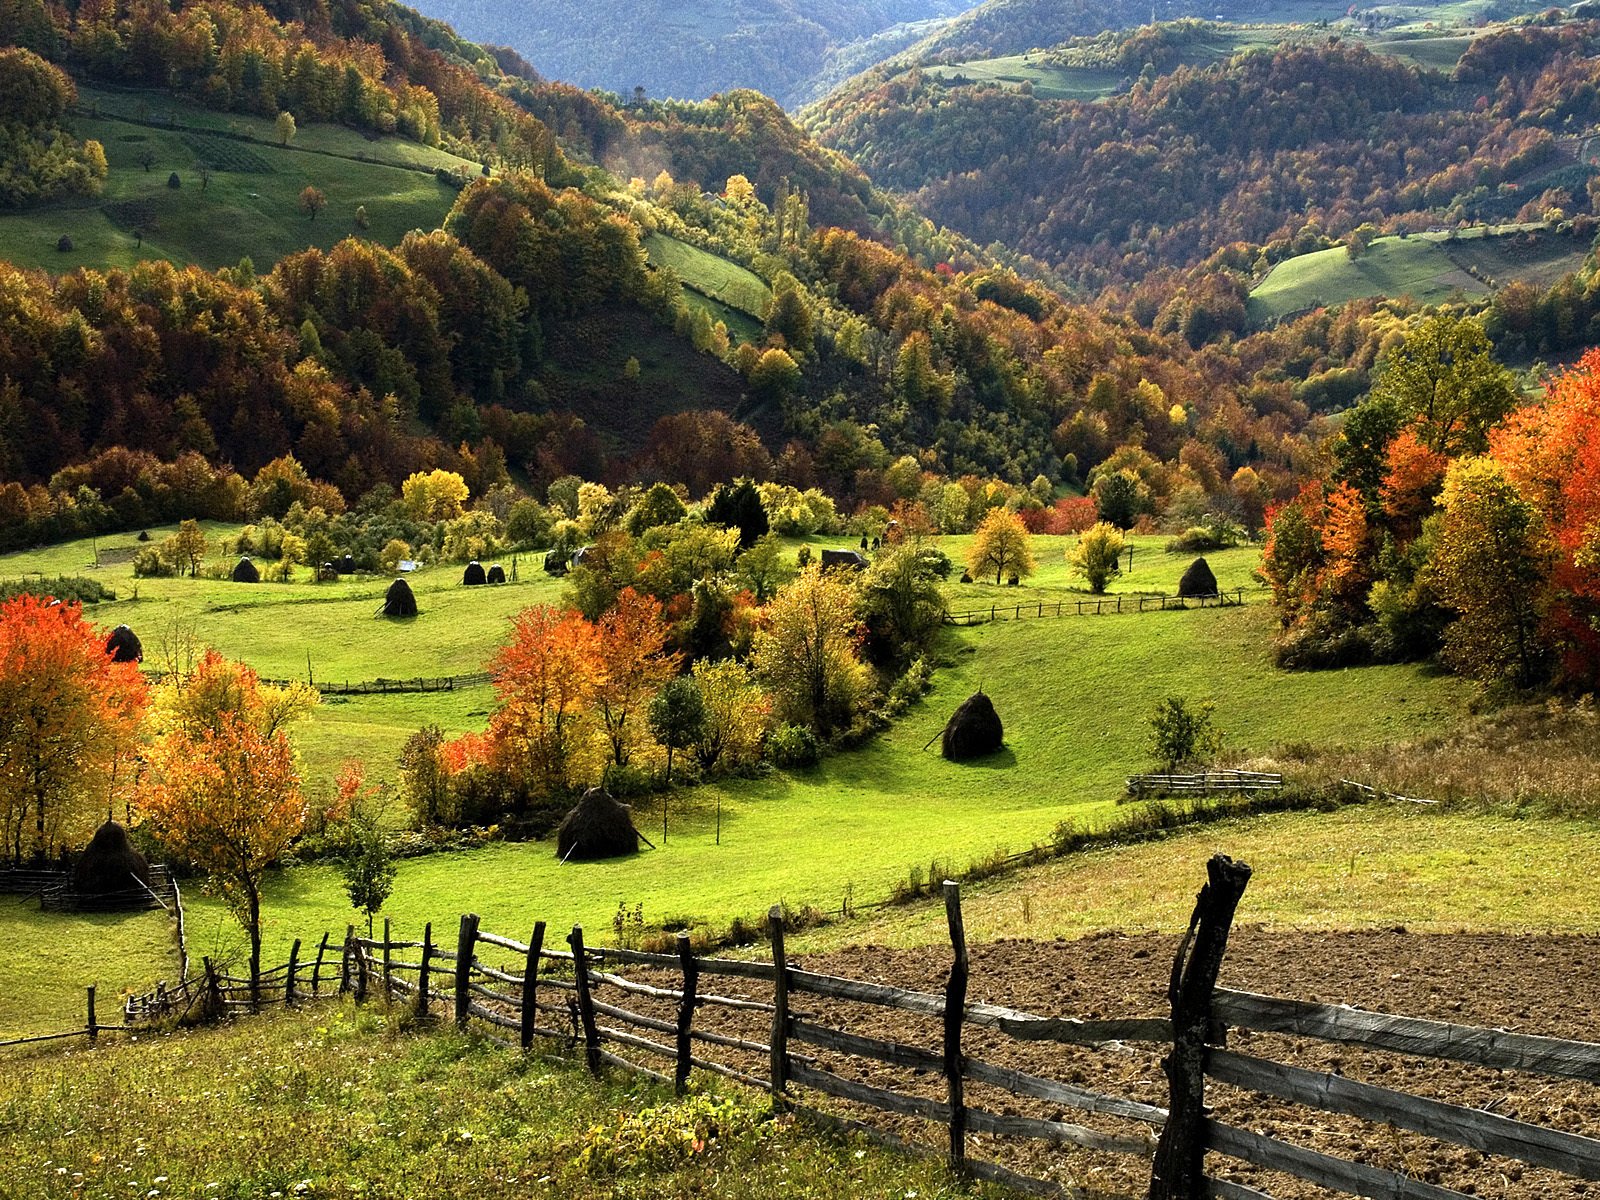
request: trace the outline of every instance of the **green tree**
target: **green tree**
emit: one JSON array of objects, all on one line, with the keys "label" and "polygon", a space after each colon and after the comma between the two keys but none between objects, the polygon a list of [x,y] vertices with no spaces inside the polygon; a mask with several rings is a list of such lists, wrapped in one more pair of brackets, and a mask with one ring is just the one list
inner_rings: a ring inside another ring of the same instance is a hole
[{"label": "green tree", "polygon": [[931,641],[943,623],[948,610],[939,581],[938,569],[939,558],[908,542],[884,547],[860,579],[860,612],[867,629],[868,651],[876,662],[904,662],[912,658]]},{"label": "green tree", "polygon": [[1453,464],[1445,480],[1430,572],[1443,604],[1459,614],[1444,633],[1446,661],[1464,674],[1486,680],[1503,680],[1524,688],[1544,680],[1550,665],[1538,631],[1547,601],[1546,582],[1549,565],[1542,522],[1536,508],[1521,496],[1498,463],[1486,458],[1467,458]]},{"label": "green tree", "polygon": [[1034,567],[1030,533],[1016,514],[1003,508],[993,508],[985,515],[974,534],[968,553],[968,567],[975,578],[986,574],[993,568],[996,585],[1000,584],[1007,573],[1020,577],[1032,574]]},{"label": "green tree", "polygon": [[1209,701],[1192,705],[1180,697],[1169,697],[1159,701],[1150,719],[1150,749],[1165,771],[1170,773],[1186,763],[1209,758],[1221,748],[1221,733],[1214,727],[1213,717],[1214,707]]},{"label": "green tree", "polygon": [[1099,594],[1104,592],[1110,580],[1120,574],[1118,563],[1125,544],[1122,531],[1112,524],[1101,521],[1081,534],[1075,546],[1067,552],[1067,560],[1073,573],[1085,579],[1092,593]]},{"label": "green tree", "polygon": [[768,627],[757,636],[753,657],[754,668],[772,691],[780,721],[808,725],[824,736],[848,723],[868,685],[868,672],[857,656],[858,620],[854,583],[841,572],[826,572],[812,564],[768,606]]},{"label": "green tree", "polygon": [[1099,519],[1123,529],[1130,529],[1149,505],[1148,488],[1133,470],[1125,468],[1120,470],[1103,472],[1095,481],[1091,489]]},{"label": "green tree", "polygon": [[1511,374],[1493,358],[1492,347],[1481,323],[1475,319],[1439,314],[1423,317],[1383,359],[1372,389],[1372,399],[1392,402],[1404,418],[1417,420],[1420,439],[1429,449],[1453,456],[1481,453],[1487,446],[1487,431],[1514,406],[1518,394]]},{"label": "green tree", "polygon": [[280,111],[275,122],[275,133],[281,145],[286,147],[295,137],[297,131],[296,120],[289,111]]},{"label": "green tree", "polygon": [[647,721],[651,734],[667,751],[666,784],[671,785],[673,753],[693,747],[703,735],[706,722],[706,707],[699,688],[693,679],[681,677],[665,683],[652,700],[647,711]]}]

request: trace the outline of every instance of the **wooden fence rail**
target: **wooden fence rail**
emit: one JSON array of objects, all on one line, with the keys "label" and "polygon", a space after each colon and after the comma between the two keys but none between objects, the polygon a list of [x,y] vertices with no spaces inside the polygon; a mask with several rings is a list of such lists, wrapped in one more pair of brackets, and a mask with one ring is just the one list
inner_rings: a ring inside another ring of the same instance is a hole
[{"label": "wooden fence rail", "polygon": [[1281,790],[1284,783],[1282,774],[1230,769],[1223,769],[1187,774],[1161,773],[1127,776],[1127,794],[1135,798],[1157,795],[1209,795],[1223,793],[1247,794],[1256,792]]},{"label": "wooden fence rail", "polygon": [[[1600,1139],[1242,1053],[1222,1044],[1228,1027],[1358,1045],[1372,1050],[1600,1084],[1600,1045],[1264,996],[1216,987],[1234,914],[1251,869],[1219,855],[1208,866],[1208,878],[1173,966],[1169,1016],[1079,1020],[973,1001],[958,884],[943,884],[952,959],[942,991],[930,992],[804,970],[787,959],[781,909],[768,914],[769,962],[696,957],[682,934],[673,954],[586,945],[582,927],[573,927],[562,950],[548,945],[542,921],[525,941],[482,929],[475,913],[461,917],[453,950],[436,945],[430,924],[419,941],[346,935],[338,964],[339,990],[405,1005],[421,1020],[447,1013],[455,1023],[513,1049],[549,1038],[582,1055],[592,1073],[622,1067],[683,1092],[696,1069],[770,1092],[777,1108],[869,1130],[862,1109],[937,1125],[946,1156],[955,1169],[1043,1194],[1059,1194],[1057,1186],[971,1155],[1003,1138],[1151,1161],[1149,1200],[1262,1200],[1268,1192],[1207,1173],[1208,1155],[1237,1159],[1328,1188],[1378,1200],[1443,1200],[1463,1195],[1446,1186],[1323,1153],[1215,1119],[1208,1087],[1215,1084],[1346,1118],[1359,1118],[1585,1180],[1600,1180]],[[984,1060],[971,1053],[971,1031],[1006,1040],[1061,1045],[1064,1053],[1127,1055],[1127,1043],[1165,1049],[1166,1107]],[[220,1014],[251,1008],[252,985],[206,962],[204,975],[129,1001],[124,1018],[131,1023],[209,1003]],[[298,962],[299,948],[258,982],[261,1003],[293,1003],[332,989],[326,934],[312,964]],[[850,1004],[892,1010],[941,1033],[893,1037],[844,1027]],[[857,1117],[818,1113],[807,1092],[850,1106]],[[908,1073],[904,1084],[886,1082],[883,1067]],[[992,1096],[1036,1104],[1035,1115]]]},{"label": "wooden fence rail", "polygon": [[1122,594],[1073,600],[1041,601],[1008,605],[996,604],[984,609],[972,609],[947,613],[946,623],[965,626],[1002,621],[1017,621],[1052,617],[1097,615],[1182,610],[1192,608],[1243,606],[1244,587],[1203,596],[1185,596]]}]

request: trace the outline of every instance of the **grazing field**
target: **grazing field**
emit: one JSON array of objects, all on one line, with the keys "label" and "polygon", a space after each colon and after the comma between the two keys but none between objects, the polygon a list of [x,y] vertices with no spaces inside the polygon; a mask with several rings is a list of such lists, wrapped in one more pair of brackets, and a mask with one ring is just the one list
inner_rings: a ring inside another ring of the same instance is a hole
[{"label": "grazing field", "polygon": [[661,233],[651,233],[643,240],[651,264],[672,269],[686,286],[721,304],[759,320],[763,318],[771,293],[766,283],[751,271],[731,261]]},{"label": "grazing field", "polygon": [[[73,129],[77,136],[103,142],[110,172],[102,195],[0,217],[0,259],[59,272],[81,267],[127,267],[145,258],[211,267],[230,266],[249,256],[263,272],[284,255],[314,245],[326,248],[352,234],[395,245],[411,228],[435,229],[455,199],[455,190],[435,177],[435,169],[476,176],[479,164],[400,138],[371,139],[342,127],[306,126],[286,148],[277,141],[272,120],[210,111],[160,92],[123,92],[81,88]],[[300,192],[311,185],[325,193],[327,206],[313,221],[299,209]],[[364,206],[369,224],[364,231],[355,225],[357,206]],[[56,249],[63,234],[73,239],[71,252]],[[174,172],[181,186],[168,186]]]},{"label": "grazing field", "polygon": [[1053,64],[1042,55],[1030,53],[942,65],[930,65],[920,69],[953,85],[991,83],[1015,89],[1025,83],[1032,86],[1034,96],[1047,100],[1097,100],[1113,94],[1122,88],[1127,81],[1124,73],[1111,68],[1069,67]]}]

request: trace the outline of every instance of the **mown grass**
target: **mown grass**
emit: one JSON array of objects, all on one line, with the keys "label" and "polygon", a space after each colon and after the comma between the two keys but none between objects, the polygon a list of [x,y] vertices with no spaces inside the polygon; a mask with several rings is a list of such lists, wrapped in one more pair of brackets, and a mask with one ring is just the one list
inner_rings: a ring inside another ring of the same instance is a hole
[{"label": "mown grass", "polygon": [[[102,195],[0,217],[0,258],[25,266],[64,271],[81,267],[126,267],[146,258],[217,268],[250,257],[263,272],[284,255],[313,244],[325,248],[352,234],[394,245],[412,228],[435,229],[453,202],[456,192],[431,174],[436,168],[477,174],[478,164],[400,138],[367,139],[353,130],[312,125],[300,130],[288,148],[278,144],[271,120],[213,112],[163,93],[117,92],[83,88],[73,129],[76,136],[103,142],[110,172]],[[323,190],[328,205],[313,221],[298,209],[299,194],[307,185]],[[357,205],[365,207],[370,227],[361,231],[354,224]],[[57,241],[64,233],[72,238],[74,250],[58,252]],[[201,165],[211,167],[210,181],[202,186]],[[167,177],[176,172],[182,187],[170,189]],[[140,161],[146,151],[154,157],[149,170]]]},{"label": "mown grass", "polygon": [[657,231],[647,235],[643,242],[652,265],[670,267],[685,285],[725,305],[756,319],[762,319],[772,291],[760,277],[736,263]]},{"label": "mown grass", "polygon": [[0,1074],[0,1196],[56,1198],[173,1197],[243,1200],[280,1196],[392,1200],[414,1197],[683,1197],[706,1195],[759,1198],[999,1196],[995,1190],[959,1185],[938,1161],[910,1159],[860,1142],[816,1135],[790,1120],[770,1121],[765,1103],[744,1090],[703,1091],[679,1101],[653,1086],[593,1080],[570,1060],[512,1053],[451,1031],[407,1033],[379,1010],[326,1001],[299,1013],[279,1011],[227,1027],[139,1038],[136,1044],[9,1058]]},{"label": "mown grass", "polygon": [[102,1023],[118,1023],[122,992],[146,992],[160,979],[178,980],[180,966],[172,922],[161,912],[79,914],[39,911],[37,900],[0,895],[0,945],[5,947],[4,971],[0,975],[0,1038],[81,1028],[86,1021],[86,985],[97,984],[97,1020]]}]

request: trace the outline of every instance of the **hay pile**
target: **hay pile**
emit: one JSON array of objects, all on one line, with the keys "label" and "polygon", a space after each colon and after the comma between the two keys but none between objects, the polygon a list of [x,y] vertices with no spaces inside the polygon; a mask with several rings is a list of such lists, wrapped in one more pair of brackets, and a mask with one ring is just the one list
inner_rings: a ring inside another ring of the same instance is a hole
[{"label": "hay pile", "polygon": [[557,852],[561,862],[593,860],[632,854],[638,852],[640,836],[632,824],[630,807],[620,803],[602,789],[595,787],[587,790],[574,808],[568,812],[557,831]]},{"label": "hay pile", "polygon": [[418,608],[414,593],[405,579],[397,577],[389,587],[380,615],[387,617],[415,617],[418,613]]},{"label": "hay pile", "polygon": [[73,889],[80,894],[104,895],[133,890],[142,884],[148,887],[151,878],[147,860],[132,844],[124,827],[114,821],[107,820],[96,832],[74,869]]},{"label": "hay pile", "polygon": [[945,726],[942,736],[942,754],[947,760],[960,761],[989,755],[999,750],[1003,742],[1003,725],[989,697],[980,691],[972,695],[957,708]]},{"label": "hay pile", "polygon": [[503,566],[498,563],[494,563],[488,568],[486,576],[486,582],[491,585],[502,584],[506,583],[506,575]]},{"label": "hay pile", "polygon": [[233,569],[231,578],[233,582],[239,583],[254,584],[260,582],[260,571],[249,557],[242,557]]},{"label": "hay pile", "polygon": [[356,570],[356,563],[352,553],[345,553],[338,561],[336,565],[338,570],[341,575],[353,574]]},{"label": "hay pile", "polygon": [[1218,594],[1218,586],[1216,577],[1203,556],[1195,560],[1185,571],[1178,584],[1178,596],[1183,597],[1213,596]]},{"label": "hay pile", "polygon": [[114,628],[107,638],[104,651],[111,657],[113,662],[142,662],[143,656],[141,641],[128,625],[122,624]]},{"label": "hay pile", "polygon": [[474,560],[468,563],[464,571],[462,582],[464,586],[479,586],[486,584],[486,573],[480,561]]}]

